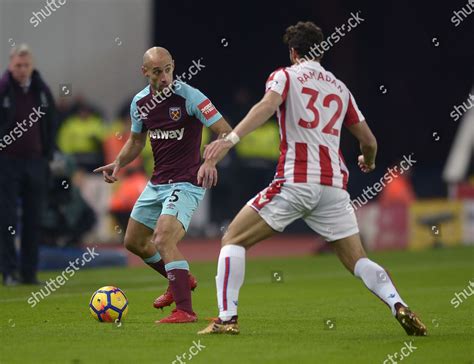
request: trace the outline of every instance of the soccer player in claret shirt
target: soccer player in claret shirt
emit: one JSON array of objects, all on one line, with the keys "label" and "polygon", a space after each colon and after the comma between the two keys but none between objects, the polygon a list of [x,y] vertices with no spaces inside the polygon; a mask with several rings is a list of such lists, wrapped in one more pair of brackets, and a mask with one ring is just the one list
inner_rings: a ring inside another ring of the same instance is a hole
[{"label": "soccer player in claret shirt", "polygon": [[155,166],[151,179],[134,206],[126,231],[124,242],[127,249],[140,257],[150,266],[170,281],[167,291],[155,300],[154,307],[161,308],[168,306],[175,302],[176,306],[169,317],[162,319],[158,323],[184,323],[197,321],[197,317],[192,308],[191,292],[197,285],[196,279],[189,273],[189,265],[177,247],[178,242],[183,238],[188,227],[193,213],[204,196],[206,188],[213,186],[217,181],[215,162],[207,161],[201,164],[200,148],[203,124],[219,136],[229,132],[231,128],[207,97],[198,90],[177,79],[173,81],[174,61],[166,49],[159,47],[150,48],[144,55],[142,69],[144,75],[150,83],[133,98],[130,111],[132,121],[131,136],[113,163],[96,169],[94,172],[102,172],[105,182],[116,183],[119,170],[136,158],[145,146],[147,135],[149,136],[154,156]]},{"label": "soccer player in claret shirt", "polygon": [[311,22],[300,22],[287,28],[284,41],[288,46],[292,66],[279,69],[272,73],[266,83],[266,92],[262,100],[255,105],[233,131],[224,138],[213,142],[205,150],[204,155],[206,159],[218,161],[243,137],[267,121],[276,110],[280,128],[280,156],[274,181],[266,188],[248,202],[232,221],[223,237],[216,280],[219,316],[199,334],[219,333],[238,334],[237,311],[238,295],[244,279],[246,249],[278,232],[297,219],[303,219],[309,227],[330,242],[342,264],[384,302],[409,335],[426,335],[426,328],[401,298],[389,275],[380,265],[368,259],[360,241],[358,226],[346,187],[348,180],[348,171],[339,148],[342,125],[360,142],[361,154],[358,158],[358,165],[365,174],[374,170],[377,147],[376,140],[346,85],[320,64],[321,54],[314,54],[314,50],[324,39],[321,29]]}]

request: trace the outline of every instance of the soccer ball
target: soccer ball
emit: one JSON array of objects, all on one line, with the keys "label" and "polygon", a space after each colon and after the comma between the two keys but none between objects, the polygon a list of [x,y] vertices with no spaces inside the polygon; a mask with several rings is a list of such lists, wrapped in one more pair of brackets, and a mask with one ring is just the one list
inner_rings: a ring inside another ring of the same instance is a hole
[{"label": "soccer ball", "polygon": [[123,291],[116,287],[110,286],[105,286],[98,289],[92,296],[89,305],[91,315],[97,320],[101,322],[118,322],[124,319],[128,311],[128,301]]}]

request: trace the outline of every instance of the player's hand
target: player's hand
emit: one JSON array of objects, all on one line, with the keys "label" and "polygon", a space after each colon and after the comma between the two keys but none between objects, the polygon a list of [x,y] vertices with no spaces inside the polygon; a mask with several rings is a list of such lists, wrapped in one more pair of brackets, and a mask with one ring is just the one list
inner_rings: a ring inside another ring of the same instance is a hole
[{"label": "player's hand", "polygon": [[217,170],[214,163],[208,162],[210,161],[205,161],[200,167],[197,176],[198,184],[205,188],[210,188],[214,186],[216,186],[218,178]]},{"label": "player's hand", "polygon": [[224,153],[222,156],[226,154],[233,146],[232,142],[224,139],[218,139],[206,146],[204,151],[203,156],[206,160],[211,159],[216,160],[220,160],[221,155],[224,151]]},{"label": "player's hand", "polygon": [[375,168],[375,163],[368,165],[365,163],[365,159],[363,155],[359,155],[358,160],[358,165],[362,172],[367,173],[368,173],[374,170]]},{"label": "player's hand", "polygon": [[119,171],[121,167],[119,166],[117,162],[113,162],[113,163],[100,167],[94,170],[93,172],[96,173],[102,172],[104,179],[105,182],[109,183],[113,183],[117,181],[118,180],[117,176]]}]

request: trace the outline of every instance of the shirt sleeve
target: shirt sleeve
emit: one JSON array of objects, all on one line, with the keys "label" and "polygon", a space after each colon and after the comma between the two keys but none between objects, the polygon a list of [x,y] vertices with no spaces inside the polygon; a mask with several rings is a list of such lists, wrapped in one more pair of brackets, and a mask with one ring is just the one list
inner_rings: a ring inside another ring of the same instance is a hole
[{"label": "shirt sleeve", "polygon": [[140,117],[136,103],[137,100],[135,96],[131,103],[130,109],[131,123],[132,121],[131,130],[134,133],[143,133],[144,131],[143,123]]},{"label": "shirt sleeve", "polygon": [[343,122],[345,126],[350,126],[361,122],[365,120],[364,116],[363,115],[359,109],[353,96],[349,91],[349,102],[347,110]]},{"label": "shirt sleeve", "polygon": [[287,73],[284,69],[280,69],[271,73],[266,82],[265,92],[272,91],[276,92],[282,96],[283,100],[285,100],[288,92],[289,86],[288,77]]},{"label": "shirt sleeve", "polygon": [[189,114],[194,116],[198,119],[207,127],[209,127],[222,118],[222,116],[215,107],[209,99],[200,91],[192,87],[190,94],[188,98],[188,110]]}]

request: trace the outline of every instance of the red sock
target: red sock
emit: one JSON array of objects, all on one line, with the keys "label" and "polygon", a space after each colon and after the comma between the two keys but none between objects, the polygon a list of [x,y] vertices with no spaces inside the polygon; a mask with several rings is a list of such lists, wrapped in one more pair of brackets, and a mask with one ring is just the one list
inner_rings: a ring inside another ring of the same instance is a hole
[{"label": "red sock", "polygon": [[191,295],[191,291],[189,285],[189,271],[184,269],[173,269],[169,270],[167,275],[169,281],[172,294],[176,304],[176,308],[180,310],[185,311],[189,313],[193,313],[192,306]]},{"label": "red sock", "polygon": [[167,274],[163,260],[161,259],[160,261],[153,263],[147,263],[148,265],[156,271],[160,273],[163,277],[167,278]]}]

